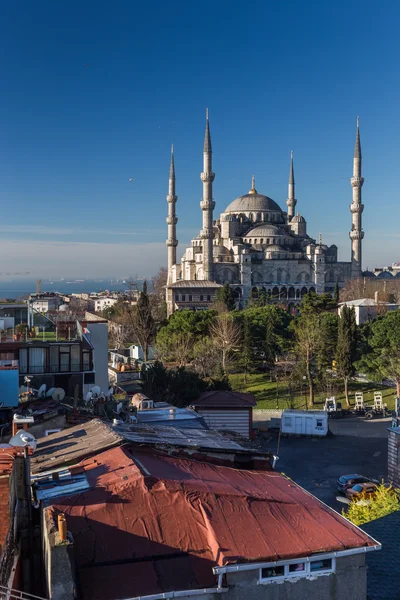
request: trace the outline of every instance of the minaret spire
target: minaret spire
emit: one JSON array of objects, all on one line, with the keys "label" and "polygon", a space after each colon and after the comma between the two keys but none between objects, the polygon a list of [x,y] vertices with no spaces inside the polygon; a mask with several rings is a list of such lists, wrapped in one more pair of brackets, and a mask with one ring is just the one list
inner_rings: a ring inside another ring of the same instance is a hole
[{"label": "minaret spire", "polygon": [[288,185],[288,198],[286,202],[288,208],[287,212],[288,216],[289,223],[295,214],[295,208],[297,201],[295,198],[295,183],[294,172],[293,155],[293,151],[291,151],[290,162],[289,178]]},{"label": "minaret spire", "polygon": [[361,277],[362,271],[362,240],[364,237],[364,233],[362,229],[362,214],[364,207],[362,203],[362,188],[364,181],[362,174],[362,157],[360,137],[359,117],[357,117],[356,136],[353,161],[353,175],[351,182],[353,193],[352,203],[350,207],[352,218],[352,228],[350,233],[351,245],[351,272],[352,278],[356,278]]},{"label": "minaret spire", "polygon": [[203,280],[213,280],[213,212],[215,205],[212,195],[212,184],[216,175],[212,171],[212,150],[208,110],[206,108],[206,123],[203,153],[203,172],[199,175],[203,184],[203,198],[200,204],[203,214],[203,225],[201,233],[201,237],[203,241]]},{"label": "minaret spire", "polygon": [[174,153],[174,148],[172,144],[171,151],[169,179],[169,190],[166,199],[168,203],[168,215],[166,220],[168,227],[168,238],[166,242],[168,249],[168,281],[171,281],[171,272],[172,268],[176,263],[176,248],[178,244],[178,241],[176,237],[176,225],[178,220],[175,213],[177,199],[175,186],[176,182],[175,174]]}]

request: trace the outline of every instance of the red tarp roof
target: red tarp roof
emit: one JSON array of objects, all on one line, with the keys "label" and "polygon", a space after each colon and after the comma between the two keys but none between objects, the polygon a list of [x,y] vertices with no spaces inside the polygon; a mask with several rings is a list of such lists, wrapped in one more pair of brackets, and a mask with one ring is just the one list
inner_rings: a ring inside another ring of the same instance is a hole
[{"label": "red tarp roof", "polygon": [[205,392],[200,395],[198,400],[192,402],[191,405],[195,407],[204,408],[208,407],[215,408],[247,408],[257,405],[253,395],[247,393],[233,392],[225,390],[218,390],[216,391]]},{"label": "red tarp roof", "polygon": [[79,582],[84,600],[104,600],[153,594],[176,590],[195,589],[216,586],[216,578],[211,571],[213,566],[247,562],[272,561],[346,549],[374,545],[374,541],[334,511],[278,472],[270,471],[247,471],[153,453],[138,452],[127,447],[117,447],[83,462],[92,489],[68,498],[58,499],[52,509],[66,513],[68,531],[72,531]]}]

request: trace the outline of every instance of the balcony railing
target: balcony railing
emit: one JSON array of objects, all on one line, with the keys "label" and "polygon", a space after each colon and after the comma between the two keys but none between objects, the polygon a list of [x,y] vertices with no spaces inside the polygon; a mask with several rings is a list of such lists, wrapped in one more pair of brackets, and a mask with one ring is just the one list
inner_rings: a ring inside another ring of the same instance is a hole
[{"label": "balcony railing", "polygon": [[34,365],[36,364],[23,365],[22,366],[20,362],[20,366],[19,370],[21,374],[29,374],[33,375],[38,374],[46,374],[84,372],[89,372],[93,370],[93,365],[89,364],[76,363],[72,363],[69,365],[49,364],[51,365]]}]

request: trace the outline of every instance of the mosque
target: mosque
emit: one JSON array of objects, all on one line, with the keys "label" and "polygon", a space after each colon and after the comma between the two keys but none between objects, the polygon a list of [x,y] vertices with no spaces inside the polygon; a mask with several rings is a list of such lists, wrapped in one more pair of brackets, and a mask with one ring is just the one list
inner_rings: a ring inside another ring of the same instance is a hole
[{"label": "mosque", "polygon": [[287,206],[286,212],[271,198],[258,192],[253,175],[251,189],[231,202],[218,219],[214,219],[213,183],[215,176],[212,170],[212,150],[209,120],[207,110],[203,157],[203,171],[200,175],[203,186],[203,197],[200,203],[202,214],[202,229],[183,254],[181,262],[177,263],[176,210],[177,201],[174,156],[172,149],[170,166],[167,221],[168,227],[168,280],[166,288],[166,296],[169,315],[182,308],[201,309],[210,307],[215,298],[218,288],[227,282],[232,287],[238,307],[244,307],[250,296],[257,296],[262,289],[272,300],[286,305],[291,311],[307,292],[333,292],[337,281],[341,287],[347,280],[362,276],[362,217],[363,207],[361,193],[364,180],[361,173],[362,161],[359,124],[358,118],[353,163],[351,218],[351,261],[343,262],[338,260],[338,250],[336,245],[328,246],[308,236],[306,219],[296,211],[295,184],[293,154],[290,159]]}]

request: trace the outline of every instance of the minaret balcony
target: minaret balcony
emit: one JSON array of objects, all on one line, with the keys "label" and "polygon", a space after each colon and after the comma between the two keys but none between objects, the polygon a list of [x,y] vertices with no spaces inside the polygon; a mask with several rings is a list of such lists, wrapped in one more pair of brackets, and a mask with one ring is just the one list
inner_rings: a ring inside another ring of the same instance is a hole
[{"label": "minaret balcony", "polygon": [[213,172],[202,172],[200,175],[201,180],[203,183],[212,182],[214,181],[215,175]]},{"label": "minaret balcony", "polygon": [[176,239],[168,238],[166,241],[166,245],[169,247],[177,247],[178,245],[178,240]]},{"label": "minaret balcony", "polygon": [[349,236],[351,240],[362,240],[364,237],[364,233],[365,232],[361,231],[354,230],[349,233]]},{"label": "minaret balcony", "polygon": [[351,204],[350,206],[350,210],[352,214],[357,213],[362,213],[364,209],[364,205],[361,203],[359,204]]},{"label": "minaret balcony", "polygon": [[166,223],[169,225],[176,225],[178,221],[178,218],[173,216],[168,216],[166,219]]},{"label": "minaret balcony", "polygon": [[364,182],[364,178],[362,177],[352,177],[350,181],[353,188],[354,187],[362,187],[362,186]]},{"label": "minaret balcony", "polygon": [[200,203],[200,208],[203,210],[214,210],[215,206],[215,202],[212,200],[202,200]]},{"label": "minaret balcony", "polygon": [[178,197],[175,195],[168,194],[166,197],[167,202],[170,203],[174,203],[176,202]]}]

